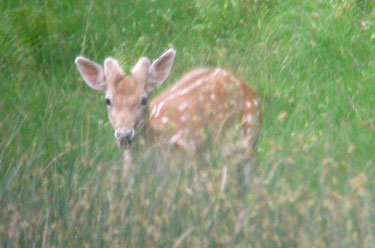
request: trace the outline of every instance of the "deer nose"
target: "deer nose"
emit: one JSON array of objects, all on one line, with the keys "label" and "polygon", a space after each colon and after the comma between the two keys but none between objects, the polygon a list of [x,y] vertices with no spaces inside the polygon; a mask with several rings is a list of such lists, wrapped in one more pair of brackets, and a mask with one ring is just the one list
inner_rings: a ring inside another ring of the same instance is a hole
[{"label": "deer nose", "polygon": [[130,131],[125,132],[124,137],[127,141],[130,141],[134,138],[135,132],[134,130],[130,130]]},{"label": "deer nose", "polygon": [[115,133],[115,137],[116,139],[125,138],[127,140],[131,140],[133,139],[135,135],[135,131],[133,130],[121,131],[123,130],[116,130]]},{"label": "deer nose", "polygon": [[116,130],[115,133],[115,138],[117,139],[119,147],[125,148],[125,147],[130,145],[135,136],[135,131],[133,130],[125,130],[127,131],[120,130]]}]

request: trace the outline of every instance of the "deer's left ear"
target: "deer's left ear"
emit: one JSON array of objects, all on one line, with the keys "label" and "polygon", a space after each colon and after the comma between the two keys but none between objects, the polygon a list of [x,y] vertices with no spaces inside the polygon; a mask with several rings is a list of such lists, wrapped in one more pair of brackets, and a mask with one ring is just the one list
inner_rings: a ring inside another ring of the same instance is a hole
[{"label": "deer's left ear", "polygon": [[157,86],[161,85],[166,79],[168,77],[173,64],[176,52],[174,49],[170,49],[162,55],[156,60],[151,64],[149,71],[149,78],[147,84],[147,90],[150,92]]}]

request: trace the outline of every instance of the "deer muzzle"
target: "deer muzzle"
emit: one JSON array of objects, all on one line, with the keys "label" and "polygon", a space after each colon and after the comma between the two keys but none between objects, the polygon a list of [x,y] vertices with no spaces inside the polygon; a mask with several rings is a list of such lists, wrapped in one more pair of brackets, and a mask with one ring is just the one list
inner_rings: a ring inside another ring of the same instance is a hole
[{"label": "deer muzzle", "polygon": [[120,130],[116,130],[115,133],[115,137],[117,141],[117,143],[120,149],[126,150],[130,149],[133,140],[136,135],[136,134],[135,130],[128,130],[124,131]]}]

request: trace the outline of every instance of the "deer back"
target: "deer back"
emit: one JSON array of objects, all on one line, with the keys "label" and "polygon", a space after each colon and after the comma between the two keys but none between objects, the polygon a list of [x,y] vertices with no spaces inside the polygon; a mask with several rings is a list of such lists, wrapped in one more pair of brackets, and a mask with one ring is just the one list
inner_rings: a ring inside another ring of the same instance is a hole
[{"label": "deer back", "polygon": [[233,130],[239,129],[242,133],[242,138],[248,140],[249,146],[253,144],[260,130],[262,119],[262,114],[258,98],[255,92],[241,80],[235,77],[232,73],[220,68],[215,69],[197,69],[188,73],[184,76],[176,83],[156,97],[150,104],[149,129],[149,133],[153,141],[158,141],[167,142],[177,147],[187,150],[192,150],[197,149],[202,142],[209,137],[216,140],[220,137],[226,135],[228,129]]}]

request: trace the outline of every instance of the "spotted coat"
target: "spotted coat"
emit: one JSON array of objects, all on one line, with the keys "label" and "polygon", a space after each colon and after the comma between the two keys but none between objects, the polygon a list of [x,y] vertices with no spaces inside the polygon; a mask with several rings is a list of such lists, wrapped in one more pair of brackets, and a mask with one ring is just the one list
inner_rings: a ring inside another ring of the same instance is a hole
[{"label": "spotted coat", "polygon": [[159,141],[163,136],[172,144],[176,147],[186,149],[196,149],[206,136],[204,132],[208,132],[212,135],[217,135],[219,131],[225,133],[227,128],[238,126],[243,130],[249,141],[249,147],[253,144],[260,130],[262,119],[262,115],[257,94],[248,85],[228,71],[220,68],[214,69],[199,69],[191,71],[180,80],[158,96],[150,103],[150,112],[148,130],[150,139]]}]

